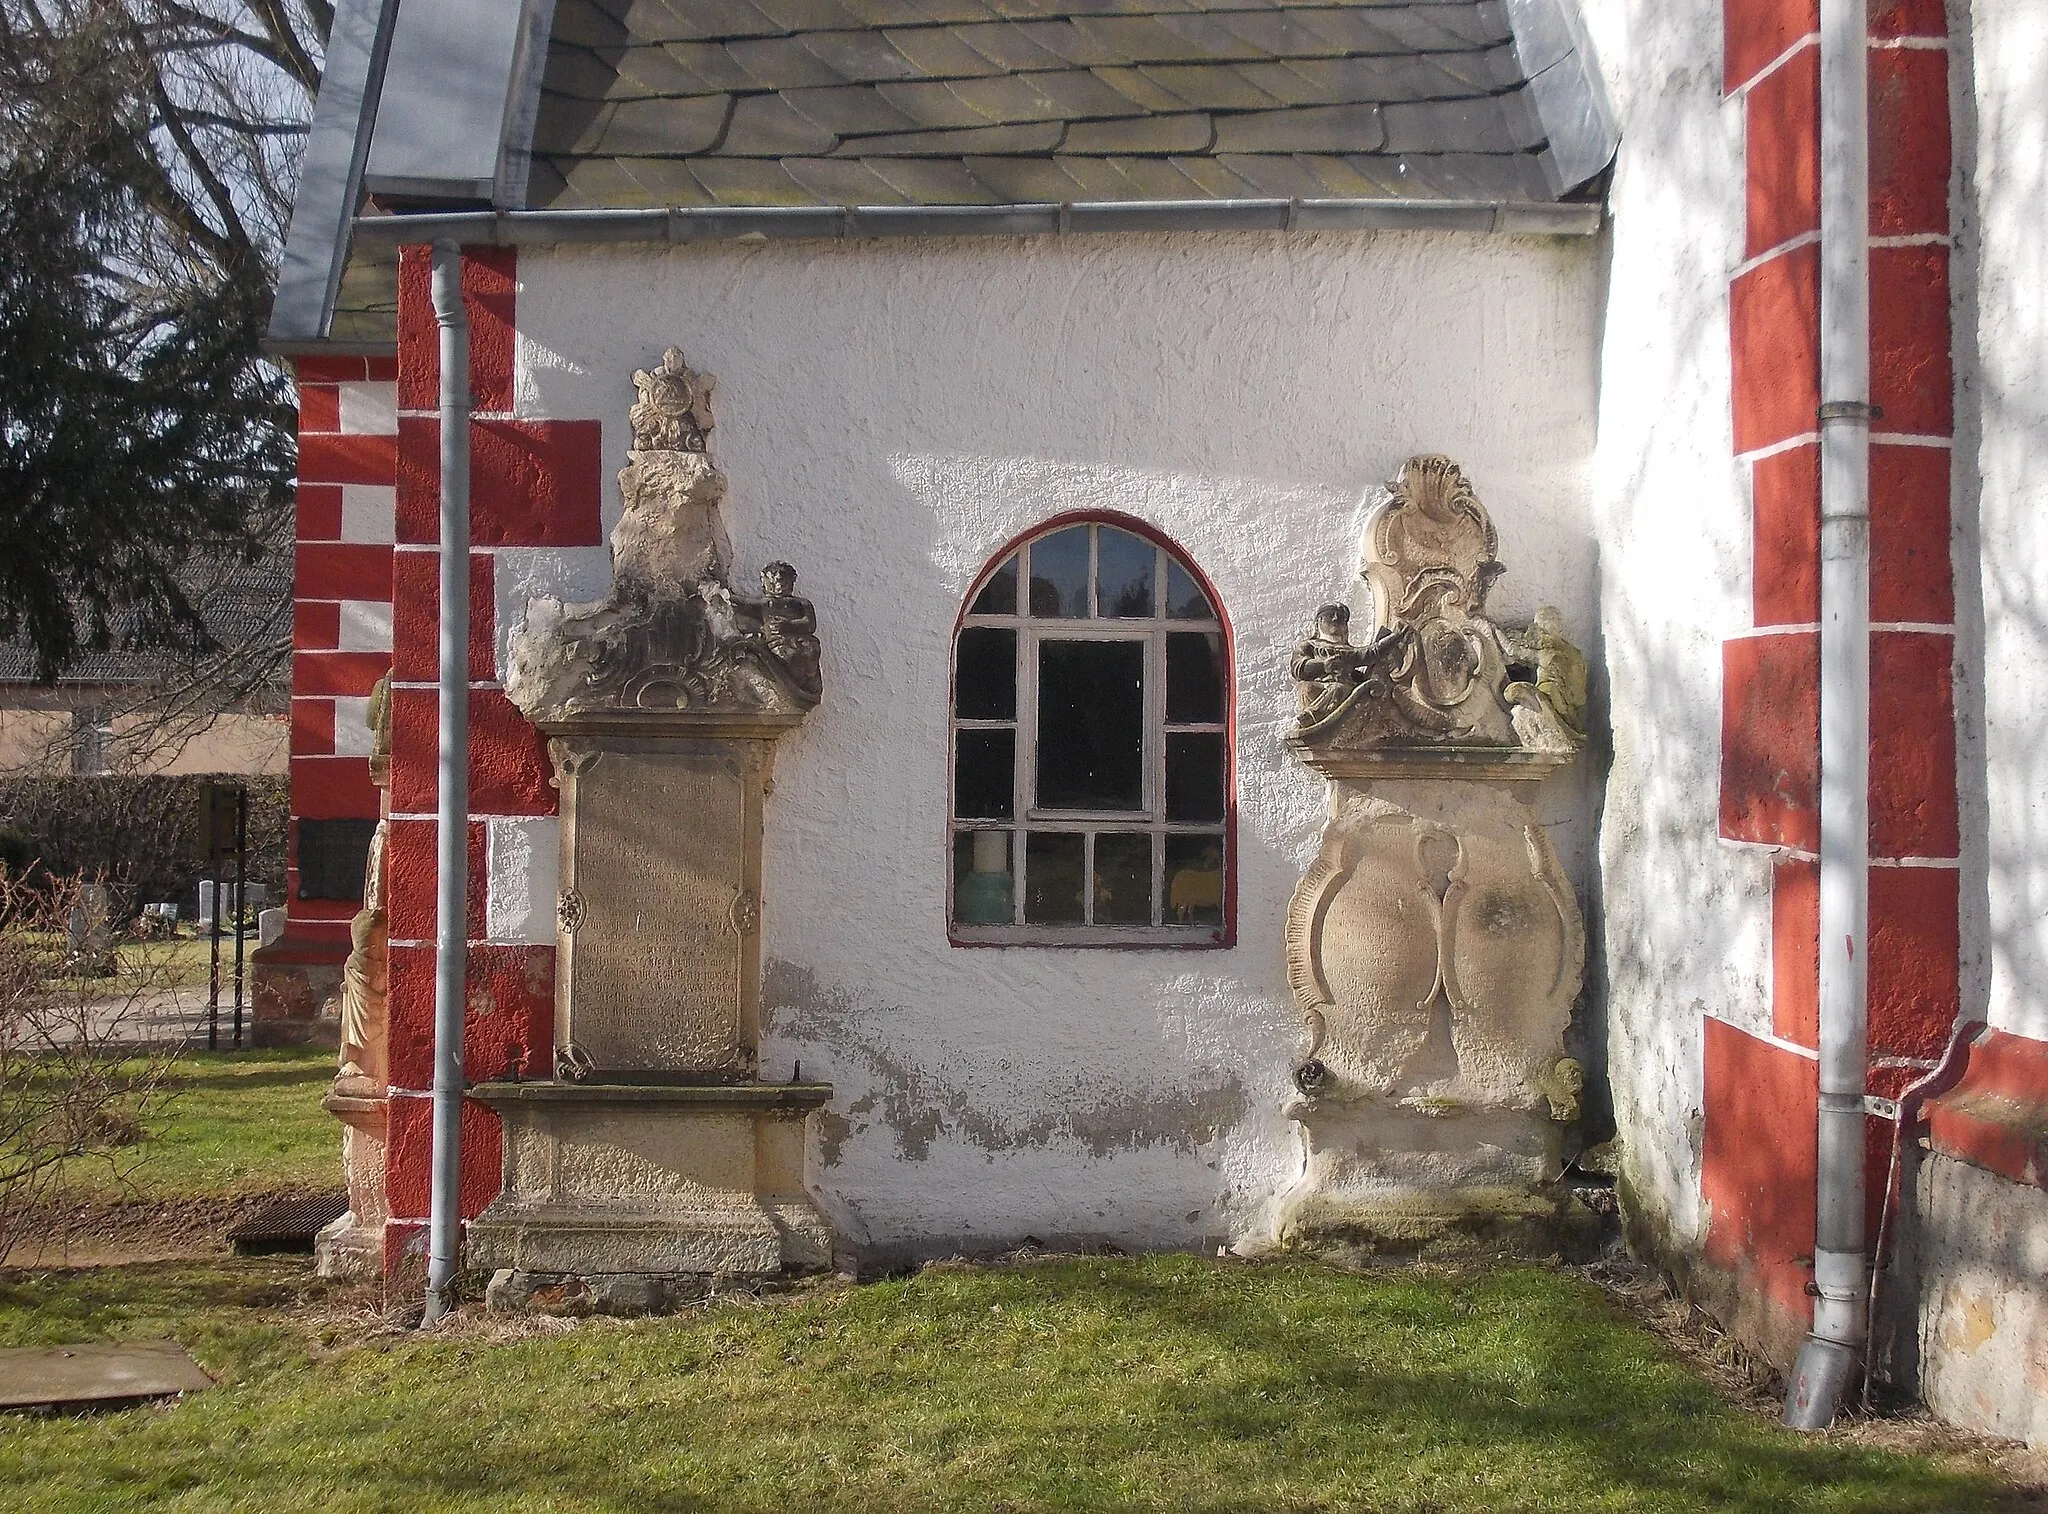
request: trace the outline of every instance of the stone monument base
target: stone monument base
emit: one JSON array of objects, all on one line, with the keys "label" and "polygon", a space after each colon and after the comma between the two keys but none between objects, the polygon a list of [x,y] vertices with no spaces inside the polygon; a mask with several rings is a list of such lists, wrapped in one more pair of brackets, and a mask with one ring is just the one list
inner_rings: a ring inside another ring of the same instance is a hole
[{"label": "stone monument base", "polygon": [[662,1296],[675,1290],[655,1282],[683,1277],[769,1277],[830,1267],[835,1237],[803,1188],[805,1127],[807,1116],[832,1096],[829,1084],[700,1086],[548,1083],[480,1084],[469,1095],[498,1112],[505,1130],[503,1191],[468,1228],[468,1265],[516,1276],[493,1285],[506,1308],[538,1288],[583,1289],[596,1296]]},{"label": "stone monument base", "polygon": [[1308,1155],[1303,1175],[1281,1200],[1275,1233],[1281,1247],[1323,1254],[1344,1262],[1505,1257],[1591,1259],[1600,1245],[1600,1218],[1574,1199],[1562,1179],[1562,1125],[1539,1112],[1479,1106],[1425,1108],[1368,1098],[1297,1100],[1285,1112],[1302,1126]]},{"label": "stone monument base", "polygon": [[321,1277],[360,1279],[382,1277],[384,1269],[384,1239],[386,1220],[385,1181],[388,1099],[383,1093],[354,1095],[336,1089],[323,1096],[323,1108],[343,1122],[343,1164],[351,1209],[322,1229],[315,1238],[315,1271]]}]

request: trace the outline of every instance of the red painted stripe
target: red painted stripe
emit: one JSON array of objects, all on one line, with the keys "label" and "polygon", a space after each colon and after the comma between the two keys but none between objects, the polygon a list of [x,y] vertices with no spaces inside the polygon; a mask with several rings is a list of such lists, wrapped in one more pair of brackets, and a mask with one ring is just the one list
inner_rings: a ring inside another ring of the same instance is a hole
[{"label": "red painted stripe", "polygon": [[[393,677],[401,681],[433,681],[438,679],[439,593],[439,554],[407,551],[394,555],[392,582],[393,607]],[[496,678],[494,632],[495,628],[494,560],[489,552],[477,552],[471,556],[469,677],[474,681],[490,681]]]},{"label": "red painted stripe", "polygon": [[332,601],[300,600],[294,606],[293,643],[295,651],[331,651],[337,647],[339,638],[340,605]]},{"label": "red painted stripe", "polygon": [[302,599],[364,599],[388,601],[392,591],[392,547],[380,544],[300,542],[296,548],[295,596]]},{"label": "red painted stripe", "polygon": [[1768,259],[1737,278],[1730,287],[1730,307],[1735,451],[1749,452],[1814,431],[1819,400],[1819,245],[1809,243]]},{"label": "red painted stripe", "polygon": [[342,488],[337,485],[313,484],[301,481],[296,490],[296,534],[299,541],[334,541],[340,538],[343,501]]},{"label": "red painted stripe", "polygon": [[367,757],[292,756],[290,763],[292,813],[297,818],[376,818],[380,811],[381,792],[370,781]]},{"label": "red painted stripe", "polygon": [[298,429],[301,436],[317,433],[337,433],[340,429],[339,388],[331,385],[320,385],[301,382],[298,391]]},{"label": "red painted stripe", "polygon": [[332,755],[334,750],[335,708],[331,700],[322,698],[296,698],[291,701],[291,724],[290,751],[293,756]]},{"label": "red painted stripe", "polygon": [[348,434],[305,436],[300,440],[298,477],[304,482],[390,484],[394,481],[397,465],[397,440],[395,436]]},{"label": "red painted stripe", "polygon": [[292,692],[296,696],[337,696],[360,697],[368,694],[389,669],[390,656],[382,652],[299,652],[293,658]]},{"label": "red painted stripe", "polygon": [[1801,39],[1818,32],[1818,0],[1726,0],[1724,7],[1724,88],[1730,93],[1744,85]]},{"label": "red painted stripe", "polygon": [[513,374],[516,331],[516,248],[471,248],[464,251],[462,270],[464,303],[469,322],[471,387],[479,411],[504,412],[513,409]]},{"label": "red painted stripe", "polygon": [[348,356],[306,355],[292,359],[296,376],[300,382],[341,382],[362,381],[366,376],[366,360],[360,357]]}]

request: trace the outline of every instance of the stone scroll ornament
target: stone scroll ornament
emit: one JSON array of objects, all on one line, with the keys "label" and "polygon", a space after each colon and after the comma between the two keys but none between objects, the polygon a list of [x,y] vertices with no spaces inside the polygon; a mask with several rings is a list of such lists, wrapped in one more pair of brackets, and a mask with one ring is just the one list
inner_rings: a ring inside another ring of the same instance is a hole
[{"label": "stone scroll ornament", "polygon": [[811,602],[795,594],[797,571],[786,562],[772,562],[763,570],[761,598],[736,593],[727,579],[733,557],[718,510],[728,483],[708,454],[715,380],[688,367],[679,349],[670,347],[657,367],[633,374],[638,397],[628,413],[633,445],[618,480],[625,509],[610,537],[613,589],[601,603],[570,606],[551,598],[534,599],[512,643],[506,693],[530,720],[544,726],[584,714],[612,711],[685,711],[706,714],[800,714],[818,704],[822,689],[817,623]]},{"label": "stone scroll ornament", "polygon": [[1346,605],[1325,605],[1290,660],[1299,703],[1288,745],[1302,760],[1332,780],[1331,811],[1319,855],[1294,894],[1287,926],[1288,969],[1310,1042],[1295,1077],[1303,1099],[1291,1112],[1330,1135],[1340,1109],[1364,1107],[1438,1116],[1459,1111],[1521,1111],[1561,1123],[1577,1119],[1581,1071],[1562,1046],[1581,981],[1586,938],[1578,905],[1543,827],[1513,781],[1539,777],[1573,760],[1585,739],[1586,665],[1548,606],[1527,627],[1500,626],[1487,612],[1488,591],[1502,572],[1494,526],[1460,468],[1447,457],[1412,458],[1390,484],[1366,525],[1362,570],[1375,608],[1369,631],[1355,636]]}]

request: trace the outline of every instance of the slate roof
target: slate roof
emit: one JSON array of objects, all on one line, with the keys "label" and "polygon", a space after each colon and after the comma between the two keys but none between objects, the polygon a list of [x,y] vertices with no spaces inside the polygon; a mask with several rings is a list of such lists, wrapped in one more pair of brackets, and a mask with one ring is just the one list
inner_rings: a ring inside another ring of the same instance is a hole
[{"label": "slate roof", "polygon": [[1332,3],[1328,0],[557,0],[533,142],[528,207],[984,204],[1151,200],[1414,197],[1543,202],[1559,197],[1538,156],[1547,140],[1500,0]]},{"label": "slate roof", "polygon": [[[432,165],[443,142],[483,143],[501,176],[488,187],[497,210],[528,213],[522,236],[554,212],[611,211],[607,229],[582,226],[579,236],[643,237],[617,218],[656,210],[678,217],[780,213],[768,235],[862,234],[893,214],[900,234],[936,234],[912,222],[928,206],[957,226],[973,207],[1130,208],[1126,221],[1180,206],[1229,214],[1261,204],[1395,207],[1416,224],[1509,225],[1484,214],[1595,198],[1618,133],[1573,0],[554,0],[545,51],[482,118],[399,108],[435,104],[424,59],[456,57],[498,0],[406,0],[391,48],[415,63],[405,95],[382,97],[403,156]],[[342,78],[331,125],[318,114],[290,242],[273,333],[286,347],[389,344],[396,328],[395,221],[348,247],[374,95]],[[394,0],[338,0],[336,37],[350,36],[357,73]],[[474,198],[387,189],[386,209],[475,209]],[[503,231],[457,216],[431,234],[490,240]],[[846,217],[824,231],[817,215]]]},{"label": "slate roof", "polygon": [[[222,648],[244,647],[289,635],[289,610],[292,592],[292,556],[286,543],[255,562],[201,557],[188,564],[180,574],[186,594],[197,595],[201,620]],[[116,647],[105,652],[85,651],[59,671],[58,684],[140,685],[164,681],[192,668],[204,658],[167,648],[142,645],[122,626],[116,625]],[[31,683],[35,680],[34,660],[25,639],[0,641],[0,685]]]}]

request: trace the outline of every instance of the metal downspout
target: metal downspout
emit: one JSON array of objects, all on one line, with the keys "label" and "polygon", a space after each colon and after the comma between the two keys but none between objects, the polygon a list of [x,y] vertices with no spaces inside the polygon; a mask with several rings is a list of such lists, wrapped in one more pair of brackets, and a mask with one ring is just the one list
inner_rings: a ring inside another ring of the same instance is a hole
[{"label": "metal downspout", "polygon": [[1865,1340],[1868,1281],[1864,1183],[1867,1004],[1869,693],[1869,456],[1870,402],[1868,235],[1868,59],[1865,0],[1820,0],[1821,239],[1819,444],[1821,465],[1820,624],[1821,795],[1820,799],[1818,1148],[1812,1330],[1800,1352],[1784,1411],[1784,1423],[1809,1430],[1830,1424],[1855,1374]]},{"label": "metal downspout", "polygon": [[470,413],[468,330],[461,289],[462,251],[453,241],[433,244],[432,297],[439,330],[440,491],[436,980],[428,1274],[423,1325],[432,1325],[454,1307],[453,1287],[459,1249],[460,1124],[464,1082],[464,1013],[466,993],[467,912]]}]

